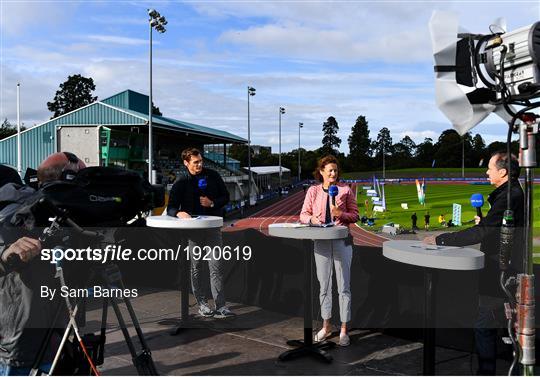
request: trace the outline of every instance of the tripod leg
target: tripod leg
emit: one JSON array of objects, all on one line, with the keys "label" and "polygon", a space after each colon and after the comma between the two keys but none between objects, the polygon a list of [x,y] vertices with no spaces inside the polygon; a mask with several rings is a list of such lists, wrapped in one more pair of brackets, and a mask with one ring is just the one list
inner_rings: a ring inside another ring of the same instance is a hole
[{"label": "tripod leg", "polygon": [[[136,315],[129,298],[125,297],[123,300],[125,304],[132,322],[136,331],[138,338],[142,348],[142,353],[138,355],[137,354],[118,304],[117,299],[111,297],[110,301],[112,305],[127,345],[131,354],[135,366],[140,375],[158,375],[157,370],[152,359],[150,350],[146,342]],[[125,289],[119,269],[116,265],[111,265],[102,271],[102,277],[108,289],[111,289],[115,285],[123,290]]]},{"label": "tripod leg", "polygon": [[[61,355],[62,351],[72,329],[72,323],[70,319],[67,326],[56,354],[54,358],[48,376],[52,375],[55,369]],[[74,310],[73,315],[77,315],[76,314],[78,310],[78,307],[76,306]]]},{"label": "tripod leg", "polygon": [[140,375],[156,375],[158,374],[153,361],[150,351],[147,346],[143,336],[134,312],[128,299],[126,302],[128,308],[131,318],[134,323],[135,328],[144,351],[139,356],[137,354],[129,333],[126,327],[126,324],[115,299],[110,299],[122,332],[132,357],[134,364]]},{"label": "tripod leg", "polygon": [[108,299],[104,297],[102,305],[102,322],[100,333],[100,343],[96,358],[96,365],[102,365],[104,361],[104,351],[106,340],[107,316],[108,318]]}]

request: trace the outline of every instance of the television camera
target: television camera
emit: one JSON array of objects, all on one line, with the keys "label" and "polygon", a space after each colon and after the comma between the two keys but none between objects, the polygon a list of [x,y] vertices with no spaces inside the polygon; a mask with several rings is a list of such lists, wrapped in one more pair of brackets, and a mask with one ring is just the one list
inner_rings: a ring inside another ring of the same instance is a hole
[{"label": "television camera", "polygon": [[[57,249],[92,245],[92,247],[123,242],[118,235],[122,227],[145,226],[143,215],[156,207],[164,206],[164,189],[158,186],[152,186],[135,172],[109,167],[89,167],[81,170],[71,178],[47,183],[41,187],[28,199],[26,204],[17,209],[8,217],[4,218],[2,233],[5,239],[20,237],[23,234],[31,234],[38,237],[44,247],[53,247]],[[84,312],[84,299],[71,303],[69,298],[65,296],[65,302],[58,300],[55,318],[42,343],[32,369],[34,375],[40,373],[40,366],[53,333],[53,328],[65,303],[69,316],[69,320],[49,373],[53,373],[60,360],[66,359],[62,353],[70,335],[73,331],[78,356],[71,370],[58,369],[64,374],[80,373],[98,375],[96,365],[103,363],[108,303],[112,305],[122,332],[132,356],[133,362],[140,375],[157,375],[157,371],[129,298],[122,298],[135,329],[142,350],[138,354],[134,345],[119,307],[119,299],[112,297],[103,299],[101,334],[97,335],[91,334],[81,337],[76,320],[77,312]],[[69,286],[89,287],[91,282],[110,289],[125,289],[119,269],[115,264],[94,264],[60,261],[55,264],[56,277],[60,286],[66,286],[66,279],[72,279]],[[11,258],[7,261],[14,269],[25,268],[17,258]]]}]

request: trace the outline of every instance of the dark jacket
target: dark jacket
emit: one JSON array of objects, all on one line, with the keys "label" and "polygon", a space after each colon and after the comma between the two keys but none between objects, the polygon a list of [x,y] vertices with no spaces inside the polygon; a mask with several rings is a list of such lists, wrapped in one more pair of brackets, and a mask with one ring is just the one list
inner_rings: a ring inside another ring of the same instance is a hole
[{"label": "dark jacket", "polygon": [[15,183],[19,185],[22,185],[22,181],[17,171],[7,166],[0,164],[0,187],[4,186],[6,184],[11,183]]},{"label": "dark jacket", "polygon": [[[480,243],[480,250],[485,253],[485,268],[480,274],[480,293],[494,297],[501,296],[502,291],[499,285],[499,269],[498,265],[500,246],[500,233],[504,212],[507,207],[507,182],[492,191],[487,200],[491,207],[485,216],[481,219],[480,223],[470,228],[456,232],[442,234],[435,238],[437,245],[458,246],[474,245]],[[515,228],[514,245],[511,262],[513,272],[522,270],[523,250],[524,196],[520,183],[512,181],[511,203],[514,214]]]},{"label": "dark jacket", "polygon": [[[40,286],[45,285],[52,288],[57,288],[54,266],[47,262],[42,262],[38,256],[28,263],[18,271],[13,271],[0,261],[0,362],[15,367],[30,367],[38,351],[47,329],[52,326],[55,312],[55,304],[45,298],[40,298]],[[35,195],[35,191],[27,186],[21,186],[14,184],[8,184],[0,188],[0,257],[12,242],[24,235],[37,238],[39,234],[29,234],[26,230],[19,228],[10,228],[8,224],[14,212]],[[45,355],[44,362],[52,360],[52,349]]]},{"label": "dark jacket", "polygon": [[[229,201],[229,193],[220,175],[215,170],[203,168],[202,172],[195,176],[188,173],[182,176],[172,187],[167,208],[167,215],[175,217],[179,211],[187,212],[191,215],[202,215],[223,216],[223,208]],[[200,205],[200,196],[205,196],[214,202],[214,208],[205,208]],[[207,187],[203,192],[198,186],[200,178],[205,178],[207,182]]]}]

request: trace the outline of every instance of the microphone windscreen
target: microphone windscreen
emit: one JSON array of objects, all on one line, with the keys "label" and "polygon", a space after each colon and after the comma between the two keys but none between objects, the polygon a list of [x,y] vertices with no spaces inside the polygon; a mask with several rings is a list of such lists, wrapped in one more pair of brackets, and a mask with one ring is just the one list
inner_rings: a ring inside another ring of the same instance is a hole
[{"label": "microphone windscreen", "polygon": [[472,195],[470,199],[470,202],[473,207],[478,208],[482,207],[484,203],[484,199],[482,194],[478,193],[476,193]]},{"label": "microphone windscreen", "polygon": [[199,189],[204,190],[206,189],[207,185],[207,180],[204,178],[200,178],[198,181],[198,185]]},{"label": "microphone windscreen", "polygon": [[338,192],[338,187],[336,185],[332,185],[330,186],[329,187],[328,192],[331,197],[333,197],[337,196]]}]

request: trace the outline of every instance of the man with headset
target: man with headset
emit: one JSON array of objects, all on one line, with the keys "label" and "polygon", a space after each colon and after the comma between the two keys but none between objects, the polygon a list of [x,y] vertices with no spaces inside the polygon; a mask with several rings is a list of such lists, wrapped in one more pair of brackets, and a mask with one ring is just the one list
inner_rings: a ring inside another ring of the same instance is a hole
[{"label": "man with headset", "polygon": [[[11,243],[0,232],[0,293],[0,375],[28,375],[38,352],[47,329],[51,326],[54,318],[55,308],[48,299],[40,297],[40,286],[49,284],[51,287],[57,284],[53,281],[47,279],[54,279],[54,266],[47,262],[42,262],[38,256],[42,247],[40,241],[36,238],[24,236]],[[81,169],[85,168],[85,164],[73,154],[68,152],[59,152],[51,155],[40,164],[37,171],[38,181],[40,186],[75,174]],[[18,190],[11,184],[7,184],[0,189],[0,201],[11,202],[0,211],[0,220],[9,218],[9,214],[12,213],[35,194],[35,190],[23,187],[24,191]],[[55,350],[50,347],[40,368],[45,371],[49,368]],[[19,267],[12,260],[20,260]],[[15,193],[19,196],[9,196]]]}]

